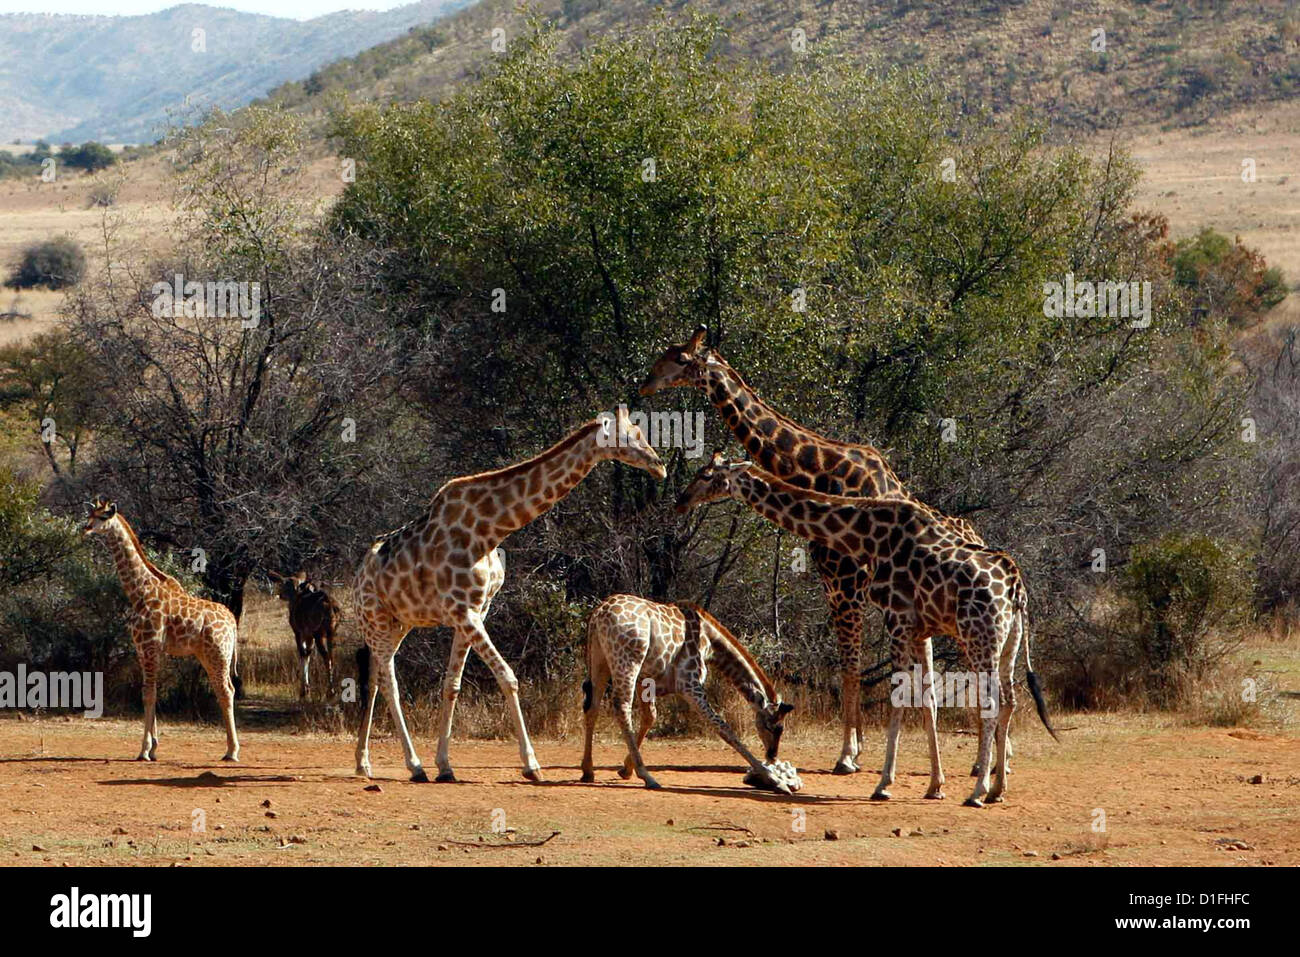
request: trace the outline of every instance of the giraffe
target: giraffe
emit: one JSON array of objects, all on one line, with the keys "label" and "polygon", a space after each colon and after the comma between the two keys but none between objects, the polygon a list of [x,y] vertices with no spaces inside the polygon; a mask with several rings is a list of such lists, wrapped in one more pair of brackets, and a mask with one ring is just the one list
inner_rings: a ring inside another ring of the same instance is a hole
[{"label": "giraffe", "polygon": [[[586,737],[582,766],[582,782],[595,781],[592,746],[599,704],[607,681],[612,679],[613,705],[629,749],[619,775],[627,780],[634,773],[652,790],[661,787],[644,765],[640,746],[656,718],[656,700],[663,695],[681,694],[714,726],[720,736],[748,762],[757,778],[789,795],[789,786],[773,777],[709,703],[704,689],[708,661],[737,689],[753,709],[757,731],[764,744],[767,764],[776,761],[785,717],[794,706],[783,702],[770,679],[741,643],[712,615],[695,604],[665,605],[632,595],[618,594],[606,598],[589,616],[587,626],[588,679],[583,684]],[[640,700],[640,727],[633,733],[632,712],[635,698]]]},{"label": "giraffe", "polygon": [[[798,487],[825,493],[903,500],[912,498],[878,448],[836,441],[799,425],[764,402],[716,350],[706,347],[707,327],[700,325],[685,343],[669,346],[652,367],[639,391],[643,397],[671,387],[692,387],[702,390],[755,462],[765,470]],[[817,543],[810,550],[825,592],[840,653],[843,732],[841,753],[834,766],[835,774],[849,774],[860,770],[857,761],[861,746],[860,681],[860,646],[867,605],[866,588],[871,571]],[[968,543],[983,545],[984,541],[968,520],[944,516],[944,520]]]},{"label": "giraffe", "polygon": [[101,498],[95,499],[82,536],[98,535],[107,545],[129,602],[128,625],[143,675],[144,729],[142,745],[137,760],[155,761],[158,736],[156,709],[158,672],[163,655],[196,657],[207,672],[222,712],[228,741],[223,761],[238,761],[239,749],[234,717],[234,701],[239,684],[238,671],[237,620],[227,607],[189,595],[180,583],[150,561],[133,529],[119,512],[115,503]]},{"label": "giraffe", "polygon": [[378,688],[382,682],[394,724],[402,740],[406,765],[413,781],[428,781],[403,719],[394,665],[396,650],[411,627],[452,626],[454,636],[440,701],[437,782],[456,781],[449,754],[452,720],[468,652],[472,648],[491,669],[506,699],[516,732],[525,778],[540,782],[541,774],[522,716],[516,676],[491,641],[483,621],[504,577],[504,563],[498,545],[510,534],[539,517],[561,500],[601,461],[614,460],[639,468],[662,480],[666,474],[662,461],[621,406],[617,413],[588,422],[543,453],[507,468],[452,479],[439,489],[422,515],[375,542],[365,556],[355,578],[355,612],[367,649],[377,659],[376,680],[368,686],[356,753],[357,774],[371,776],[368,743]]},{"label": "giraffe", "polygon": [[[873,571],[867,597],[882,610],[891,639],[891,657],[896,674],[905,674],[913,661],[920,662],[923,688],[934,687],[929,635],[952,633],[981,677],[998,675],[997,715],[983,709],[977,775],[974,789],[964,804],[974,807],[1003,800],[1006,786],[1007,734],[1015,703],[1013,669],[1020,642],[1024,639],[1028,685],[1044,725],[1055,738],[1037,677],[1030,666],[1027,627],[1028,599],[1023,580],[1013,559],[1006,552],[962,542],[939,514],[921,504],[904,500],[837,496],[800,489],[747,462],[729,463],[716,453],[681,494],[676,506],[680,513],[704,503],[730,497],[739,499],[765,518],[792,533],[835,550]],[[931,779],[926,798],[942,800],[944,779],[938,747],[936,703],[932,692],[921,698],[931,757]],[[896,703],[890,721],[880,782],[872,798],[888,801],[894,777],[902,710]],[[989,775],[995,734],[997,746],[997,775],[990,790]]]}]

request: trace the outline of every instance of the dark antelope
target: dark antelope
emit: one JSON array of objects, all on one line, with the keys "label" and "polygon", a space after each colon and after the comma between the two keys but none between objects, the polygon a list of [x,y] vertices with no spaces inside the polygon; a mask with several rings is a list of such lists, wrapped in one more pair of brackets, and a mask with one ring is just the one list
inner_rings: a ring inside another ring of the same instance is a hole
[{"label": "dark antelope", "polygon": [[301,571],[295,575],[286,577],[270,571],[269,576],[277,586],[278,597],[289,604],[289,620],[294,636],[301,665],[300,698],[307,698],[310,682],[310,661],[313,643],[325,663],[328,695],[332,697],[335,692],[332,656],[333,645],[340,613],[339,606],[324,589],[308,581],[305,573]]}]

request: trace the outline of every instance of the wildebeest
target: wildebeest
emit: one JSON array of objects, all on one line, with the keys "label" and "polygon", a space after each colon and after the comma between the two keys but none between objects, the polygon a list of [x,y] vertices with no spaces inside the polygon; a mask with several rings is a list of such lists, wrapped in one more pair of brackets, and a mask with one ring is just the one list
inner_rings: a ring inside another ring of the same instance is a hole
[{"label": "wildebeest", "polygon": [[340,607],[323,588],[307,580],[306,573],[301,571],[292,576],[283,576],[273,572],[269,573],[271,580],[277,584],[278,597],[289,604],[289,621],[294,634],[301,667],[300,698],[307,698],[310,680],[310,660],[313,643],[324,660],[327,675],[328,695],[333,696],[335,692],[332,657],[334,639],[340,614]]}]

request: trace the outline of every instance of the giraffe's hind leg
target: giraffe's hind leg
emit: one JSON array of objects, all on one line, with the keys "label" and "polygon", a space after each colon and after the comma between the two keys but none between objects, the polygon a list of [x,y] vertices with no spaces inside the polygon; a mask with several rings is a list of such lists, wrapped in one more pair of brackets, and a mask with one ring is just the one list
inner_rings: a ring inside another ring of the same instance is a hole
[{"label": "giraffe's hind leg", "polygon": [[[585,693],[584,706],[585,742],[582,763],[582,783],[594,783],[595,773],[593,755],[593,739],[600,707],[609,675],[604,653],[597,645],[590,648],[591,663],[590,672],[584,686]],[[595,640],[590,636],[589,641]]]},{"label": "giraffe's hind leg", "polygon": [[[645,738],[649,730],[655,723],[657,719],[657,711],[653,694],[647,698],[643,697],[639,711],[639,722],[636,735],[637,751],[641,750]],[[619,773],[621,777],[630,778],[635,769],[635,760],[633,754],[629,753],[625,759],[624,770]]]},{"label": "giraffe's hind leg", "polygon": [[965,806],[982,807],[989,792],[989,773],[992,766],[992,753],[995,733],[1001,712],[1001,692],[997,679],[1000,655],[993,609],[989,610],[962,629],[961,639],[971,648],[971,655],[978,679],[981,728],[977,763],[982,773],[977,775],[972,793],[964,802]]},{"label": "giraffe's hind leg", "polygon": [[218,648],[214,648],[201,657],[201,662],[207,674],[218,701],[226,731],[227,748],[222,760],[235,762],[239,760],[239,746],[234,717],[234,687],[230,677],[230,657]]},{"label": "giraffe's hind leg", "polygon": [[[632,770],[644,783],[648,789],[659,789],[660,785],[646,767],[638,745],[637,736],[633,729],[632,714],[637,686],[636,681],[639,671],[639,667],[627,669],[628,673],[614,675],[612,685],[615,712],[632,761]],[[622,777],[630,777],[625,766],[619,772]]]},{"label": "giraffe's hind leg", "polygon": [[860,735],[860,644],[865,611],[860,597],[862,583],[858,581],[860,571],[844,557],[821,546],[813,546],[814,562],[819,571],[830,611],[831,624],[836,637],[841,659],[841,694],[843,735],[841,752],[832,772],[840,776],[860,771],[858,760],[862,743]]},{"label": "giraffe's hind leg", "polygon": [[929,637],[921,639],[919,645],[914,643],[912,651],[913,660],[920,660],[922,666],[923,698],[922,705],[931,758],[931,780],[925,798],[933,800],[942,800],[945,796],[943,789],[945,778],[942,770],[937,729],[937,706],[933,660],[932,643]]},{"label": "giraffe's hind leg", "polygon": [[996,776],[986,799],[989,803],[1002,802],[1006,787],[1007,761],[1010,753],[1009,728],[1015,705],[1014,676],[1014,664],[1021,638],[1018,624],[1013,624],[1008,637],[1002,647],[999,657],[998,684],[999,690],[999,707],[996,732],[997,756]]}]

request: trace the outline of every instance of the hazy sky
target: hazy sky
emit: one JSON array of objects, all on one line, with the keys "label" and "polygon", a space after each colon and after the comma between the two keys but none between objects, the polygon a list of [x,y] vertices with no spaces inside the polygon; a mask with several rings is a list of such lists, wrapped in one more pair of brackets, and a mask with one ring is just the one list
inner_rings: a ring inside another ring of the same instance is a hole
[{"label": "hazy sky", "polygon": [[[179,5],[178,0],[0,0],[0,14],[17,12],[30,13],[139,15],[150,13]],[[385,10],[408,3],[413,0],[213,0],[207,5],[278,16],[305,19],[346,9]]]}]

